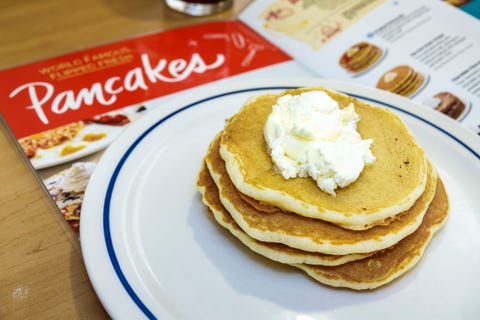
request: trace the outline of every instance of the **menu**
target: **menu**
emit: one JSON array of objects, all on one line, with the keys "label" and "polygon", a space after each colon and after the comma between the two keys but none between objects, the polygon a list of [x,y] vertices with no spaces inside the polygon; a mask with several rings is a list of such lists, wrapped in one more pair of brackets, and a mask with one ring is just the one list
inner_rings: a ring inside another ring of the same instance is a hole
[{"label": "menu", "polygon": [[[240,19],[321,77],[349,81],[392,92],[412,99],[422,106],[435,109],[460,122],[480,135],[480,38],[478,33],[480,21],[472,15],[474,4],[477,9],[480,2],[462,1],[448,1],[356,0],[326,1],[286,0],[256,1],[241,14]],[[459,10],[464,7],[470,11]]]},{"label": "menu", "polygon": [[124,130],[137,119],[147,116],[149,111],[155,108],[162,108],[162,102],[189,89],[230,79],[288,75],[301,77],[314,75],[280,49],[272,44],[240,21],[236,20],[202,24],[165,31],[124,40],[55,57],[0,71],[0,111],[2,117],[34,171],[44,183],[46,189],[75,233],[79,234],[81,207],[86,186],[104,149]]},{"label": "menu", "polygon": [[223,81],[269,77],[320,77],[347,81],[379,88],[418,101],[418,107],[433,108],[480,134],[480,22],[470,13],[443,1],[361,0],[322,1],[308,0],[270,0],[252,2],[236,20],[206,23],[144,35],[70,53],[0,71],[0,114],[25,157],[44,184],[47,191],[74,232],[78,235],[84,191],[102,153],[131,123],[148,115],[149,111],[161,107],[165,101],[195,87],[203,86],[206,90]]}]

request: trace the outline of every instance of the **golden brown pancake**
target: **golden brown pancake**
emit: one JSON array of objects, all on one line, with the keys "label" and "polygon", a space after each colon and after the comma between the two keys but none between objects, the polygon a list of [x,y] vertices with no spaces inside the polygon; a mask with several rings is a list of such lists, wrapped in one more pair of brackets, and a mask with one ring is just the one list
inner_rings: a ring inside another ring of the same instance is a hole
[{"label": "golden brown pancake", "polygon": [[398,90],[397,94],[407,97],[411,96],[418,91],[418,90],[422,85],[425,79],[420,73],[416,72],[415,73],[414,79],[403,88]]},{"label": "golden brown pancake", "polygon": [[400,65],[384,73],[377,83],[377,88],[395,93],[404,96],[408,97],[413,95],[422,85],[425,79],[424,76],[419,73],[409,66],[407,65]]},{"label": "golden brown pancake", "polygon": [[414,69],[407,65],[400,65],[391,69],[384,73],[377,83],[376,87],[383,90],[394,92],[398,91],[402,86],[411,81],[415,73]]},{"label": "golden brown pancake", "polygon": [[[384,222],[411,207],[424,191],[427,178],[427,161],[423,151],[401,119],[388,109],[373,106],[349,96],[323,88],[307,88],[287,91],[281,94],[263,95],[249,100],[238,113],[228,120],[221,138],[220,154],[225,162],[229,177],[237,189],[244,194],[265,203],[302,216],[325,220],[352,230],[363,230]],[[352,102],[361,119],[358,123],[358,129],[363,139],[373,139],[371,150],[376,159],[374,163],[366,166],[358,179],[347,187],[336,189],[336,197],[320,190],[314,180],[310,178],[285,179],[276,170],[268,153],[263,134],[264,125],[273,105],[282,94],[298,94],[308,90],[323,90],[339,103],[341,109]]]},{"label": "golden brown pancake", "polygon": [[319,252],[326,254],[343,255],[357,253],[367,253],[383,249],[391,246],[416,230],[420,224],[430,202],[434,196],[437,175],[434,169],[430,167],[427,184],[424,192],[410,208],[400,214],[386,225],[379,225],[366,230],[359,231],[347,229],[325,221],[302,216],[281,210],[266,212],[254,207],[244,199],[229,177],[224,162],[219,153],[219,138],[217,137],[210,146],[205,158],[209,171],[219,190],[222,204],[241,228],[251,237],[259,241],[281,243],[304,251]]},{"label": "golden brown pancake", "polygon": [[430,241],[434,233],[442,227],[448,215],[449,205],[447,194],[441,179],[438,179],[435,196],[420,226],[415,232],[404,239],[391,248],[384,250],[364,259],[347,263],[339,266],[329,267],[308,265],[304,264],[295,266],[303,270],[316,280],[324,284],[337,287],[344,287],[358,290],[373,289],[388,283],[402,275],[418,263]]},{"label": "golden brown pancake", "polygon": [[382,50],[378,47],[370,43],[366,42],[360,42],[353,45],[346,50],[342,55],[339,61],[340,66],[341,66],[348,71],[353,73],[357,73],[362,71],[368,68],[374,64],[382,55]]},{"label": "golden brown pancake", "polygon": [[417,83],[417,79],[419,75],[420,74],[414,71],[410,74],[412,75],[402,83],[397,86],[397,87],[390,90],[391,92],[399,94],[402,94],[402,92],[407,91],[413,86]]},{"label": "golden brown pancake", "polygon": [[218,223],[229,231],[251,250],[272,260],[283,263],[290,264],[306,263],[312,265],[318,265],[333,266],[360,259],[367,257],[373,253],[343,255],[329,255],[320,253],[308,252],[289,247],[284,244],[263,242],[254,239],[248,236],[237,224],[222,204],[219,195],[218,189],[211,177],[204,162],[200,171],[197,182],[197,186],[202,195],[202,201],[208,208],[209,213]]}]

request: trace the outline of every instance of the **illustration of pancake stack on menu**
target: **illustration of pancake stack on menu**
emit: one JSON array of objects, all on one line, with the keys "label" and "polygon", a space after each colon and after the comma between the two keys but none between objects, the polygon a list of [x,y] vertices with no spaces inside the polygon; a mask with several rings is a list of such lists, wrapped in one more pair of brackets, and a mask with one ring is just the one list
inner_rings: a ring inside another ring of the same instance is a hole
[{"label": "illustration of pancake stack on menu", "polygon": [[339,65],[350,73],[353,74],[358,74],[365,71],[377,63],[384,54],[383,50],[377,46],[368,42],[363,41],[355,44],[348,48],[341,56],[339,61]]},{"label": "illustration of pancake stack on menu", "polygon": [[466,109],[465,103],[455,95],[449,92],[439,92],[433,96],[437,103],[436,102],[435,110],[439,111],[448,116],[454,119],[458,119],[462,115]]},{"label": "illustration of pancake stack on menu", "polygon": [[376,85],[377,88],[388,91],[407,97],[411,97],[417,93],[418,93],[424,84],[426,79],[422,74],[416,71],[411,67],[407,65],[400,65],[395,67],[384,73],[378,81]]},{"label": "illustration of pancake stack on menu", "polygon": [[226,124],[209,145],[197,179],[197,186],[212,218],[251,250],[269,259],[299,268],[319,282],[329,286],[350,288],[357,290],[373,289],[391,282],[412,268],[421,258],[434,233],[442,227],[448,215],[449,205],[447,193],[436,170],[401,119],[388,109],[374,106],[326,88],[304,88],[250,98],[238,112],[227,120]]}]

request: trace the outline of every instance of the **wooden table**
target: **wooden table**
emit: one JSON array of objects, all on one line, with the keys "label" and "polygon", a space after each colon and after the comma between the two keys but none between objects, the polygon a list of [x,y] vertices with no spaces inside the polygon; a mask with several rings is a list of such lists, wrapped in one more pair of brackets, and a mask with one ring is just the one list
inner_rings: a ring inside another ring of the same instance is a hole
[{"label": "wooden table", "polygon": [[[70,319],[83,318],[87,319],[108,318],[91,285],[84,267],[78,241],[58,212],[55,205],[21,153],[17,149],[4,124],[0,122],[0,319]],[[97,0],[68,1],[64,0],[24,0],[20,1],[3,1],[0,5],[0,69],[6,68],[153,31],[207,21],[233,18],[251,0],[236,0],[233,9],[217,15],[199,18],[190,17],[168,10],[162,0],[119,0],[113,1]]]}]

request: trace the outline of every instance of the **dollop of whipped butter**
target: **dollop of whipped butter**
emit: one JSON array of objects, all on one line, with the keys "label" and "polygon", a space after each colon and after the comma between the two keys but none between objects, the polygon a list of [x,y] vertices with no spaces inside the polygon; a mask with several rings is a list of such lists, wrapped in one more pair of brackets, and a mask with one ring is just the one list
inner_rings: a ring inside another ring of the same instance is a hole
[{"label": "dollop of whipped butter", "polygon": [[357,130],[357,123],[361,117],[355,112],[353,103],[340,110],[338,103],[334,100],[324,91],[310,91],[295,95],[285,95],[279,98],[273,107],[264,127],[264,134],[273,163],[285,179],[310,176],[316,181],[319,188],[334,196],[336,187],[344,187],[355,181],[363,170],[365,165],[372,163],[376,160],[370,149],[373,139],[363,139]]}]

